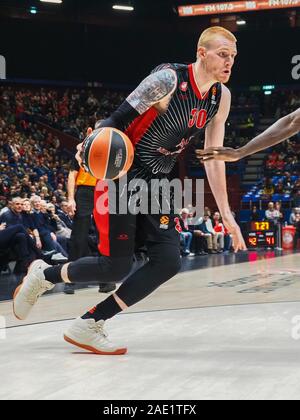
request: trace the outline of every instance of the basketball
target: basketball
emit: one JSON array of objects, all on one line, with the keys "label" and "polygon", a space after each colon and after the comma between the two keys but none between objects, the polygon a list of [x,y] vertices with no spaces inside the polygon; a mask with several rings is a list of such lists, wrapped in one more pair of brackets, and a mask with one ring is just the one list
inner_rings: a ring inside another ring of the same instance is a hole
[{"label": "basketball", "polygon": [[91,135],[86,138],[83,144],[82,156],[84,169],[94,177],[100,180],[114,180],[119,178],[126,174],[132,165],[134,157],[134,149],[129,137],[119,130],[114,128],[107,127],[97,129],[91,133]]}]

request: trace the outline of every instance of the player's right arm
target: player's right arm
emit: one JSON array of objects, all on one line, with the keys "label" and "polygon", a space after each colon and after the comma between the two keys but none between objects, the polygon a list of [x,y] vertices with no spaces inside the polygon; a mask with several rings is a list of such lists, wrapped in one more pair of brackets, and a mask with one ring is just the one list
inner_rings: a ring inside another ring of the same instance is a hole
[{"label": "player's right arm", "polygon": [[212,147],[204,150],[198,150],[197,153],[199,158],[203,160],[208,160],[212,159],[226,161],[236,161],[265,149],[276,145],[296,134],[300,131],[300,107],[295,111],[280,119],[267,129],[244,146],[238,149],[224,148],[216,148]]},{"label": "player's right arm", "polygon": [[[156,70],[140,83],[140,84],[126,99],[109,118],[97,121],[95,125],[95,129],[106,127],[110,127],[125,131],[128,126],[138,117],[143,114],[152,107],[161,103],[165,105],[174,92],[177,86],[177,75],[174,69],[167,67],[156,71]],[[81,157],[83,143],[80,143],[77,147],[76,159],[81,166],[82,164],[82,155]],[[93,131],[90,127],[88,130],[88,136]]]},{"label": "player's right arm", "polygon": [[140,84],[127,98],[113,114],[109,118],[97,122],[95,128],[106,127],[112,127],[123,131],[139,116],[143,114],[152,107],[169,98],[174,92],[177,86],[177,76],[175,71],[170,68],[165,68],[151,74],[145,79]]}]

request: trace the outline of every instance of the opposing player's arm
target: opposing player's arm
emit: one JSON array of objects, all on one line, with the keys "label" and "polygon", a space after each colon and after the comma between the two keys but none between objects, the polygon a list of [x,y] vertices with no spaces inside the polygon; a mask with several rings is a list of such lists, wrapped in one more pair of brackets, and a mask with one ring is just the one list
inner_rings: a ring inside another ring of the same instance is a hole
[{"label": "opposing player's arm", "polygon": [[[239,227],[235,221],[230,209],[228,199],[226,179],[226,173],[225,162],[212,160],[204,163],[209,183],[225,225],[233,237],[233,244],[235,251],[241,250],[245,250],[246,246]],[[222,95],[218,112],[206,129],[205,138],[205,147],[218,147],[223,146],[225,131],[225,124],[229,114],[231,103],[231,96],[230,91],[226,87],[222,85]]]},{"label": "opposing player's arm", "polygon": [[238,149],[212,147],[204,150],[205,151],[197,151],[199,158],[204,160],[209,159],[214,159],[226,161],[236,161],[265,149],[276,145],[296,134],[300,131],[300,107],[295,111],[280,119],[259,135],[244,146]]},{"label": "opposing player's arm", "polygon": [[113,127],[124,131],[136,117],[144,113],[153,106],[161,102],[174,93],[177,85],[177,77],[176,73],[173,69],[167,68],[151,74],[145,79],[141,83],[127,98],[113,114],[108,118],[97,123],[96,124],[96,128],[105,127]]},{"label": "opposing player's arm", "polygon": [[280,119],[266,130],[262,133],[256,137],[243,147],[239,149],[241,157],[242,158],[278,144],[279,143],[298,133],[300,130],[300,107],[297,110],[290,114]]}]

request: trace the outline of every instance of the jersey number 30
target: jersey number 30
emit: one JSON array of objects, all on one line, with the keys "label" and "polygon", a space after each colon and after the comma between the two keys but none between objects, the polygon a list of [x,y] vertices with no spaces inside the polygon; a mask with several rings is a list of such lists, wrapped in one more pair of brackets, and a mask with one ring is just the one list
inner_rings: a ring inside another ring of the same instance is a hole
[{"label": "jersey number 30", "polygon": [[191,114],[191,119],[189,120],[188,127],[191,128],[192,128],[195,124],[198,129],[202,129],[205,125],[207,120],[207,111],[204,109],[199,110],[197,109],[192,109]]}]

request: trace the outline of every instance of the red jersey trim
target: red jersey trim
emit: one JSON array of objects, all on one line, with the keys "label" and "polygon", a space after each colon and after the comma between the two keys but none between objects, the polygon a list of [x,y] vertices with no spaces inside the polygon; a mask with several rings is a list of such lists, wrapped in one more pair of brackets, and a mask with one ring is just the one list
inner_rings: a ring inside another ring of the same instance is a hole
[{"label": "red jersey trim", "polygon": [[136,146],[140,141],[145,133],[149,128],[159,114],[158,110],[157,110],[153,107],[150,108],[150,109],[143,114],[136,118],[127,129],[125,133],[130,139],[134,146]]},{"label": "red jersey trim", "polygon": [[204,100],[207,98],[209,91],[209,89],[202,97],[202,95],[197,85],[194,75],[193,65],[191,64],[189,65],[188,66],[189,76],[190,82],[195,93],[198,99],[203,100]]},{"label": "red jersey trim", "polygon": [[[107,205],[107,211],[102,214],[97,212],[97,202],[100,197],[108,191],[104,187],[108,185],[105,181],[98,181],[95,191],[94,196],[94,210],[93,212],[95,221],[99,235],[99,239],[98,248],[101,255],[110,257],[111,248],[110,239],[110,217],[108,209],[108,202]],[[98,191],[96,190],[99,182],[102,187],[102,191],[98,189]]]}]

